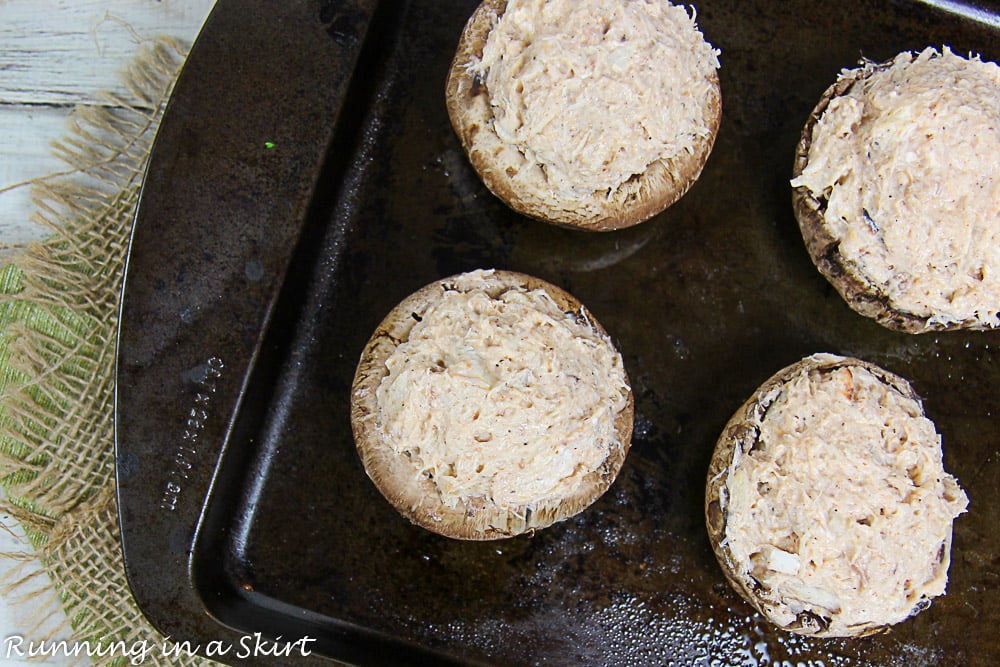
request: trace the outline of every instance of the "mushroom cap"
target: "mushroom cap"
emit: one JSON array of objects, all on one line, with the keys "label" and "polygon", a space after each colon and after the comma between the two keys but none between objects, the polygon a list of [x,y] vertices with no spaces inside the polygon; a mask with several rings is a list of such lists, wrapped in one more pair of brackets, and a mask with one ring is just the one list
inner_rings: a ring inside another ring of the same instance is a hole
[{"label": "mushroom cap", "polygon": [[[380,323],[363,350],[352,385],[351,420],[356,446],[366,472],[382,494],[398,512],[415,524],[446,537],[469,540],[487,540],[510,537],[543,528],[577,514],[592,504],[610,487],[622,467],[631,443],[634,410],[633,397],[629,389],[625,407],[615,415],[614,426],[619,446],[611,448],[599,468],[587,474],[572,495],[540,499],[536,502],[512,508],[498,506],[486,498],[461,499],[454,508],[445,504],[436,485],[418,471],[408,458],[397,453],[385,441],[377,425],[376,390],[388,372],[385,362],[399,344],[404,343],[417,320],[445,291],[454,288],[454,276],[436,281],[418,290],[399,303]],[[563,311],[582,318],[605,338],[607,333],[591,314],[582,315],[584,305],[566,291],[543,280],[517,272],[496,270],[487,292],[494,297],[510,288],[543,289]]]},{"label": "mushroom cap", "polygon": [[[959,321],[943,321],[932,314],[917,314],[898,307],[883,288],[872,282],[860,267],[857,259],[844,253],[839,239],[825,220],[826,200],[817,196],[805,186],[792,187],[792,206],[807,250],[815,266],[854,311],[877,322],[890,330],[906,333],[920,333],[963,329],[974,330],[988,330],[994,327],[974,317]],[[803,128],[795,154],[792,171],[792,179],[800,176],[808,163],[814,130],[824,113],[834,99],[847,93],[856,85],[880,71],[890,68],[894,61],[880,62],[863,60],[858,68],[844,72],[837,82],[827,88],[810,114]]]},{"label": "mushroom cap", "polygon": [[524,168],[526,160],[517,147],[503,142],[493,129],[493,114],[489,92],[469,66],[480,59],[490,31],[507,7],[507,0],[483,0],[471,16],[462,33],[447,77],[446,102],[450,120],[472,165],[488,189],[514,210],[524,215],[560,226],[596,231],[607,231],[633,226],[658,214],[681,198],[699,177],[710,154],[720,125],[722,105],[718,73],[714,69],[711,75],[711,94],[701,101],[707,123],[704,134],[694,138],[693,150],[668,159],[661,159],[650,164],[645,172],[633,176],[610,193],[604,189],[586,196],[561,197],[548,188],[536,169]]},{"label": "mushroom cap", "polygon": [[[805,358],[784,368],[765,381],[733,415],[719,437],[708,468],[704,509],[707,530],[710,542],[724,576],[733,588],[762,615],[783,630],[802,635],[818,637],[866,636],[886,631],[893,623],[877,618],[851,626],[847,632],[831,630],[829,620],[808,611],[800,612],[791,623],[784,625],[777,620],[775,611],[786,604],[779,595],[770,593],[745,568],[741,568],[725,541],[728,517],[722,498],[727,481],[727,473],[738,450],[742,455],[748,452],[757,444],[762,423],[769,408],[781,394],[785,385],[798,376],[815,371],[833,373],[840,369],[861,367],[904,397],[923,405],[911,384],[903,378],[874,364],[856,358],[825,354],[817,354]],[[950,539],[938,557],[943,560],[950,558]]]}]

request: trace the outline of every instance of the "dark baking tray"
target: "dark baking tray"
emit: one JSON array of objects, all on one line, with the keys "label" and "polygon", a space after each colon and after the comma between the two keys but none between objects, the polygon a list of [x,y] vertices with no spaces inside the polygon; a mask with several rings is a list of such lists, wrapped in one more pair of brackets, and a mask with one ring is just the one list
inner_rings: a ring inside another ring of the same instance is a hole
[{"label": "dark baking tray", "polygon": [[[121,531],[127,576],[141,609],[172,641],[206,649],[230,646],[224,661],[286,663],[292,658],[251,655],[256,638],[310,639],[308,662],[331,658],[361,664],[676,665],[985,665],[1000,660],[998,580],[1000,366],[997,333],[896,334],[854,314],[811,265],[793,218],[788,180],[799,130],[825,86],[862,56],[877,59],[933,44],[1000,58],[1000,6],[954,2],[703,0],[697,3],[699,25],[721,51],[724,116],[718,141],[701,179],[680,202],[653,220],[626,231],[598,234],[563,230],[519,217],[488,193],[470,168],[448,123],[442,89],[451,53],[476,0],[381,0],[308,1],[220,0],[192,51],[161,125],[136,221],[123,297],[117,377],[117,466]],[[514,268],[550,280],[576,294],[608,329],[623,352],[636,400],[636,437],[620,478],[603,498],[577,517],[528,537],[485,543],[449,541],[407,524],[381,497],[358,464],[348,423],[349,386],[361,347],[382,316],[402,297],[434,279],[478,267]],[[861,640],[814,641],[776,632],[726,585],[708,544],[702,514],[704,476],[716,437],[735,408],[771,373],[811,352],[854,354],[912,379],[943,436],[946,465],[971,496],[970,511],[957,521],[948,594],[888,634]]]}]

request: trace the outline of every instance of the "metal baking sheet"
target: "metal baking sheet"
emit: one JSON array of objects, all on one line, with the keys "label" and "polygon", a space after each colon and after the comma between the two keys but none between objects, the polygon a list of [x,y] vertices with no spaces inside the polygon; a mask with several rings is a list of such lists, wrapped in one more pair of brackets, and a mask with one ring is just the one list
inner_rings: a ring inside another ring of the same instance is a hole
[{"label": "metal baking sheet", "polygon": [[[304,663],[550,665],[987,665],[1000,658],[999,509],[992,496],[1000,485],[1000,339],[996,333],[895,334],[853,313],[811,265],[792,215],[788,181],[798,133],[819,96],[842,68],[934,44],[1000,59],[1000,5],[985,2],[700,0],[697,22],[722,55],[723,120],[716,146],[700,180],[681,201],[656,218],[629,230],[597,234],[554,228],[513,214],[484,189],[465,158],[447,120],[443,97],[445,72],[474,0],[220,0],[192,52],[161,125],[136,222],[124,289],[118,359],[116,455],[123,550],[130,585],[145,615],[173,640],[205,649],[231,646],[224,662],[287,664],[288,658],[247,650],[250,639],[310,639]],[[349,428],[349,386],[361,347],[382,316],[405,295],[437,278],[483,266],[521,270],[563,286],[587,304],[621,347],[636,399],[635,442],[619,479],[602,499],[578,517],[526,537],[487,543],[454,542],[409,525],[383,500],[360,467]],[[943,436],[946,466],[969,492],[970,510],[957,520],[948,594],[888,634],[860,640],[810,640],[775,631],[728,587],[714,559],[703,523],[703,480],[715,440],[729,416],[766,376],[815,351],[857,355],[911,379]]]}]

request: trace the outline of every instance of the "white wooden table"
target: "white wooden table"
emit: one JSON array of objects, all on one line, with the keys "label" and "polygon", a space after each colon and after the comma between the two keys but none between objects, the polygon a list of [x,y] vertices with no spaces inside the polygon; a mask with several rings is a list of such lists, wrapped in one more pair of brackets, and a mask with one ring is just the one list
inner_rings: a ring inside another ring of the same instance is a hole
[{"label": "white wooden table", "polygon": [[[166,34],[188,43],[192,42],[215,0],[1,0],[0,5],[0,189],[65,168],[50,152],[48,143],[64,135],[66,119],[76,104],[100,104],[95,93],[109,89],[129,100],[129,93],[119,85],[118,75],[134,55],[140,41]],[[15,243],[39,237],[43,232],[29,222],[31,210],[28,188],[22,187],[0,193],[0,243]]]},{"label": "white wooden table", "polygon": [[[125,69],[142,41],[168,34],[186,44],[192,43],[216,0],[0,0],[0,245],[20,244],[43,237],[48,232],[31,221],[33,208],[28,187],[17,184],[65,169],[65,165],[52,155],[50,143],[65,136],[67,119],[76,105],[104,104],[95,95],[101,90],[111,90],[129,101],[130,95],[119,83],[119,73]],[[46,627],[57,627],[60,612],[53,595],[24,604],[11,597],[0,597],[0,665],[28,664],[27,658],[8,656],[9,639],[28,631],[24,619],[38,607],[56,612]],[[11,518],[0,513],[0,553],[25,551],[21,531]],[[0,554],[0,582],[11,563]],[[44,664],[70,664],[68,660],[45,660]],[[7,258],[0,253],[0,263]]]}]

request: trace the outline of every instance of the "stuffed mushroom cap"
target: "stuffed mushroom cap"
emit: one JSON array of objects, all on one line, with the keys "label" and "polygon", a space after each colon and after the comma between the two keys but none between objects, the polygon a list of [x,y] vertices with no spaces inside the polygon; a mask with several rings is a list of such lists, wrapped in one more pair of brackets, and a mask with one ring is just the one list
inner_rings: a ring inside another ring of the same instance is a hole
[{"label": "stuffed mushroom cap", "polygon": [[688,11],[665,0],[636,0],[611,4],[597,0],[551,0],[543,3],[520,0],[483,0],[464,28],[446,82],[446,102],[451,122],[472,164],[487,187],[516,212],[554,224],[589,230],[613,230],[643,222],[677,201],[699,177],[713,146],[721,118],[718,52],[705,40]]},{"label": "stuffed mushroom cap", "polygon": [[960,329],[986,330],[1000,326],[1000,66],[975,57],[963,58],[950,51],[929,48],[919,53],[904,52],[885,64],[864,60],[858,68],[844,71],[822,97],[804,127],[793,166],[793,206],[808,252],[819,270],[855,311],[893,330],[911,333]]},{"label": "stuffed mushroom cap", "polygon": [[620,354],[596,319],[572,295],[546,281],[515,271],[472,271],[433,282],[404,299],[382,321],[363,350],[353,383],[351,418],[357,449],[367,474],[385,498],[409,521],[446,537],[473,540],[505,538],[540,529],[584,511],[609,488],[624,463],[632,435],[633,399]]},{"label": "stuffed mushroom cap", "polygon": [[856,358],[819,353],[789,366],[768,379],[735,413],[718,439],[708,473],[705,507],[708,534],[723,573],[734,589],[773,624],[792,633],[820,637],[862,636],[879,632],[924,609],[946,589],[954,519],[966,509],[968,499],[954,477],[944,471],[941,439],[911,385],[898,375]]}]

